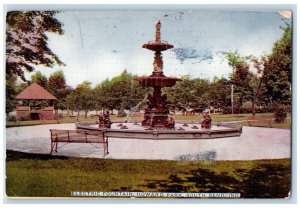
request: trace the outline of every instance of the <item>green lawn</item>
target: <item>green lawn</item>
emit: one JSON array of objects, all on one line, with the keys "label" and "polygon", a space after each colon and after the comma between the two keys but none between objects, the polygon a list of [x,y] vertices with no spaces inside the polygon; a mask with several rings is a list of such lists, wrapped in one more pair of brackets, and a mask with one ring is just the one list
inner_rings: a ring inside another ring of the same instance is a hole
[{"label": "green lawn", "polygon": [[21,153],[10,151],[7,152],[6,173],[6,192],[8,196],[15,197],[13,196],[21,197],[38,196],[43,197],[70,196],[70,191],[148,191],[153,192],[157,191],[164,192],[236,192],[241,193],[242,198],[279,198],[286,197],[290,189],[291,180],[290,165],[290,159],[246,161],[179,161],[147,160],[126,160],[69,158],[58,156],[41,155]]},{"label": "green lawn", "polygon": [[[61,120],[46,120],[42,121],[38,120],[20,121],[10,121],[6,122],[6,127],[26,126],[39,125],[49,124],[66,123],[76,123],[77,121],[76,117],[65,117]],[[90,122],[97,121],[98,119],[98,117],[92,117],[90,116],[86,118],[82,116],[79,118],[79,122]],[[115,115],[111,115],[110,117],[112,121],[119,122],[121,122],[126,118],[122,117],[118,117]],[[134,120],[142,121],[142,117],[139,117]]]},{"label": "green lawn", "polygon": [[[291,116],[289,113],[287,119],[282,123],[276,123],[273,119],[273,113],[264,113],[262,114],[258,114],[253,118],[251,114],[211,114],[213,122],[222,122],[239,121],[243,121],[237,124],[248,126],[257,126],[261,127],[282,128],[291,128]],[[37,125],[49,124],[62,123],[73,123],[77,122],[75,117],[70,118],[66,117],[59,121],[55,120],[43,121],[29,121],[7,122],[6,127],[24,126]],[[201,115],[188,116],[176,115],[174,120],[199,121],[203,120]],[[120,122],[124,121],[124,117],[120,118],[115,115],[110,115],[112,122]],[[79,121],[97,121],[98,117],[87,117],[89,118],[80,117]],[[143,117],[133,117],[132,120],[137,121],[142,121]]]}]

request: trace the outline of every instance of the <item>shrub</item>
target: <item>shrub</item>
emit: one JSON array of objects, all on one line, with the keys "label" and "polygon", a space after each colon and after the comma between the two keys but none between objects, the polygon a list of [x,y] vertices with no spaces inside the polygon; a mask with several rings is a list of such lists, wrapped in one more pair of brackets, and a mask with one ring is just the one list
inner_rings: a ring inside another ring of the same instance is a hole
[{"label": "shrub", "polygon": [[260,108],[256,108],[256,113],[269,113],[274,111],[271,110],[267,107],[264,106]]},{"label": "shrub", "polygon": [[[247,110],[242,108],[242,107],[235,107],[234,110],[234,114],[248,113],[245,111]],[[231,107],[225,107],[223,110],[223,114],[231,114],[232,112],[232,111]]]},{"label": "shrub", "polygon": [[120,109],[119,111],[118,109],[118,113],[117,116],[120,117],[126,117],[127,115],[124,110],[125,109]]},{"label": "shrub", "polygon": [[223,112],[223,114],[231,114],[231,107],[224,107]]},{"label": "shrub", "polygon": [[287,112],[291,113],[292,111],[292,106],[290,105],[286,105],[286,108]]},{"label": "shrub", "polygon": [[243,103],[242,108],[243,109],[246,111],[252,111],[252,102],[251,101],[247,101]]},{"label": "shrub", "polygon": [[25,115],[27,116],[22,116],[20,119],[20,121],[30,121],[31,119],[30,115]]},{"label": "shrub", "polygon": [[16,120],[16,116],[14,115],[9,115],[8,117],[8,121],[10,121],[15,122]]},{"label": "shrub", "polygon": [[277,106],[275,106],[274,109],[274,113],[275,121],[280,123],[284,121],[286,119],[287,115],[287,108],[285,106],[281,105]]}]

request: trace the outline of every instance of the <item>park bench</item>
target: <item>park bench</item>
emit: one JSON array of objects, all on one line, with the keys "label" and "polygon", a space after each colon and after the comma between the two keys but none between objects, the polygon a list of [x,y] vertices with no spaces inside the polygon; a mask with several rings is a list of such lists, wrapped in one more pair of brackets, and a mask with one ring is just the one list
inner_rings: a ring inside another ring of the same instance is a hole
[{"label": "park bench", "polygon": [[50,129],[51,137],[51,149],[50,153],[51,155],[53,151],[57,152],[58,143],[91,143],[89,144],[96,143],[102,143],[103,145],[104,151],[104,155],[105,157],[108,153],[108,142],[107,138],[105,139],[104,133],[100,131],[86,130],[68,130]]}]

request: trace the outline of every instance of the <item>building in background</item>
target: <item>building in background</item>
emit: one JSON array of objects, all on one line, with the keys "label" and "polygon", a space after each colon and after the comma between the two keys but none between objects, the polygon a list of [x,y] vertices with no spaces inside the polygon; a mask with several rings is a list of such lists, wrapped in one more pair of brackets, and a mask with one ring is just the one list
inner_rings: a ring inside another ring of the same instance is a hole
[{"label": "building in background", "polygon": [[45,89],[39,85],[35,83],[33,83],[22,91],[22,92],[15,97],[16,101],[16,119],[19,120],[50,120],[54,119],[54,108],[53,101],[57,99],[57,98],[50,93]]}]

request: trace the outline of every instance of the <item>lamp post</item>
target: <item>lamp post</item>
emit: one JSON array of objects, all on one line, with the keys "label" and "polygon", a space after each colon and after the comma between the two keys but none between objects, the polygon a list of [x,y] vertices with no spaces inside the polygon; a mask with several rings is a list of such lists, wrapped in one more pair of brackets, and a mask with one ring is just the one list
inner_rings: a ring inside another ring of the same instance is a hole
[{"label": "lamp post", "polygon": [[231,114],[235,113],[234,112],[234,100],[233,96],[234,90],[234,86],[232,82],[231,85]]}]

